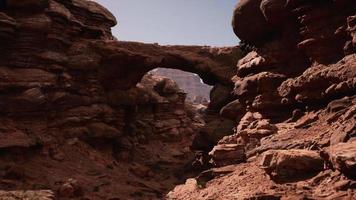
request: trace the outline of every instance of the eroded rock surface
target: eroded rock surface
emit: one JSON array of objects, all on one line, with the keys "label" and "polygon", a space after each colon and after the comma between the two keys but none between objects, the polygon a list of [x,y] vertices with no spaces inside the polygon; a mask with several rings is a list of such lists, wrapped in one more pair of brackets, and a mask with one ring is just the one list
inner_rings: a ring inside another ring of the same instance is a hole
[{"label": "eroded rock surface", "polygon": [[[308,1],[262,0],[240,0],[235,10],[233,20],[233,29],[242,42],[241,47],[218,48],[195,46],[166,46],[119,41],[112,36],[110,28],[117,23],[115,17],[106,9],[93,1],[81,0],[0,0],[0,190],[0,196],[58,198],[105,199],[247,199],[356,199],[355,182],[355,105],[356,21],[354,0]],[[145,75],[148,71],[158,67],[174,68],[196,73],[207,83],[213,86],[210,104],[198,113],[194,106],[185,105],[185,95],[174,82],[164,77]],[[49,189],[54,192],[40,190]]]},{"label": "eroded rock surface", "polygon": [[260,162],[260,166],[274,179],[280,179],[278,180],[297,178],[303,178],[303,177],[316,172],[317,173],[324,169],[324,160],[320,157],[318,152],[314,151],[302,150],[270,150],[263,153]]},{"label": "eroded rock surface", "polygon": [[351,177],[352,179],[356,179],[356,174],[355,170],[356,166],[356,149],[355,151],[356,145],[356,140],[355,140],[345,143],[339,143],[328,148],[327,147],[326,154],[327,158],[329,158],[332,166],[333,168],[338,170],[347,176]]},{"label": "eroded rock surface", "polygon": [[44,191],[38,190],[40,191],[0,191],[0,198],[4,200],[24,199],[37,200],[35,199],[42,200],[52,200],[54,199],[54,195],[52,191],[46,190],[42,190]]},{"label": "eroded rock surface", "polygon": [[[235,170],[220,177],[213,176],[201,185],[201,177],[206,177],[206,173],[202,173],[195,182],[191,180],[184,185],[180,185],[167,195],[167,199],[314,199],[351,199],[356,198],[354,166],[355,126],[356,122],[355,109],[355,79],[356,67],[355,40],[355,14],[356,2],[351,0],[313,1],[256,0],[240,0],[235,8],[232,25],[235,33],[242,41],[242,47],[247,55],[237,62],[237,71],[232,80],[235,86],[230,102],[219,111],[223,117],[236,120],[234,134],[222,138],[214,149],[219,149],[225,146],[244,146],[245,162],[234,164]],[[233,150],[226,148],[226,165],[231,164]],[[224,159],[218,161],[224,165]]]},{"label": "eroded rock surface", "polygon": [[[191,172],[191,164],[195,158],[195,153],[190,149],[193,139],[204,123],[194,107],[185,104],[185,95],[173,81],[164,77],[144,76],[147,72],[157,67],[173,68],[196,73],[207,83],[224,89],[225,94],[231,92],[235,64],[241,55],[240,47],[219,48],[204,46],[167,46],[119,41],[112,36],[111,29],[117,22],[114,16],[105,8],[94,1],[82,0],[0,0],[0,166],[0,190],[26,190],[51,189],[57,198],[122,199],[159,199],[177,184],[184,182]],[[215,104],[219,106],[213,113],[214,119],[226,101],[217,100]],[[215,142],[212,146],[220,139],[217,135],[226,134],[213,131],[211,136]],[[230,122],[225,129],[232,130],[234,122]],[[225,125],[211,124],[217,129]]]}]

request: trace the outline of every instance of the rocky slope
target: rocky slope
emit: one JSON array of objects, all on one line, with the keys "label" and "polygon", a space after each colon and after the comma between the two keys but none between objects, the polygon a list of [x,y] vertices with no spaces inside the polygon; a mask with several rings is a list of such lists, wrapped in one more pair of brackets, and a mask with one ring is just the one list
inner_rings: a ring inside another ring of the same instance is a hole
[{"label": "rocky slope", "polygon": [[356,114],[355,110],[356,92],[355,16],[356,2],[351,0],[309,1],[259,0],[240,0],[234,11],[233,25],[235,33],[243,42],[244,48],[253,50],[237,62],[237,74],[232,78],[235,84],[234,93],[236,99],[221,109],[221,115],[237,121],[234,135],[223,137],[210,153],[212,161],[216,167],[201,173],[197,178],[187,180],[185,185],[178,186],[168,194],[167,199],[322,199],[356,199],[355,157],[356,153]]}]

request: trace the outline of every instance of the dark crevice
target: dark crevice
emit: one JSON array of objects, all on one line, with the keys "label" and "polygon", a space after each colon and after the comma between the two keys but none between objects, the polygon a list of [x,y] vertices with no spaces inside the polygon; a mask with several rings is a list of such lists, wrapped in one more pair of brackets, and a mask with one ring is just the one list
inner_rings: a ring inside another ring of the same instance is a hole
[{"label": "dark crevice", "polygon": [[7,0],[0,0],[0,11],[4,11],[2,10],[6,9],[7,5]]}]

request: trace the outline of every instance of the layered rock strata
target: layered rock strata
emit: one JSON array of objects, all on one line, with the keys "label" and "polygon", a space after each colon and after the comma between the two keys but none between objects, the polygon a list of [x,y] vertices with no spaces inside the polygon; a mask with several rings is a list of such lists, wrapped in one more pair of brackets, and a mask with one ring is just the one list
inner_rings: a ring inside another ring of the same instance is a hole
[{"label": "layered rock strata", "polygon": [[[202,121],[192,108],[185,105],[185,95],[172,80],[161,77],[143,77],[147,72],[157,67],[174,68],[199,74],[206,83],[231,89],[234,66],[240,53],[239,47],[216,48],[196,46],[161,46],[157,44],[148,44],[118,41],[111,35],[111,27],[117,24],[115,17],[105,8],[93,1],[81,0],[1,0],[0,5],[0,164],[0,189],[5,190],[36,190],[52,190],[56,198],[123,199],[153,199],[160,198],[177,183],[182,182],[195,156],[190,147],[194,136],[202,125]],[[22,194],[20,191],[14,195],[32,195],[32,192]]]},{"label": "layered rock strata", "polygon": [[[85,0],[2,0],[0,4],[0,169],[0,187],[2,195],[54,198],[125,199],[349,199],[355,198],[355,103],[356,43],[355,0],[312,1],[272,0],[240,0],[235,10],[233,20],[234,31],[243,42],[247,55],[239,60],[242,53],[239,47],[216,48],[195,46],[167,46],[117,41],[111,34],[110,28],[116,24],[116,19],[106,9],[94,2]],[[211,102],[205,112],[206,126],[192,108],[184,104],[185,96],[172,80],[161,77],[143,76],[156,67],[175,68],[196,73],[207,83],[214,86],[211,95]],[[185,185],[178,186],[165,197],[165,193],[194,174],[191,169],[206,170],[195,179],[188,179]],[[191,148],[202,150],[195,156]]]}]

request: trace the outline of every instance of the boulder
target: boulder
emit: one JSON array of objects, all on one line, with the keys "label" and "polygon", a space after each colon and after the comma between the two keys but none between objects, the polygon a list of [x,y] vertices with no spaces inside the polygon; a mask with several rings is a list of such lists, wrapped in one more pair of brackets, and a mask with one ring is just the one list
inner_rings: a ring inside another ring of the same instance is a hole
[{"label": "boulder", "polygon": [[220,115],[225,118],[233,120],[236,120],[238,117],[239,115],[240,117],[243,111],[243,106],[240,102],[239,100],[234,100],[236,101],[233,101],[224,106],[220,111]]},{"label": "boulder", "polygon": [[338,170],[347,176],[354,179],[356,178],[356,140],[352,141],[350,141],[346,143],[340,143],[329,147],[324,150],[323,153],[326,157],[330,163],[333,168]]},{"label": "boulder", "polygon": [[70,178],[64,182],[59,188],[58,191],[58,195],[61,197],[68,198],[72,198],[81,196],[83,192],[83,189],[81,185],[78,181],[78,180],[71,178]]},{"label": "boulder", "polygon": [[159,94],[162,96],[164,96],[172,94],[179,92],[182,92],[177,83],[176,83],[172,80],[168,78],[162,77],[158,77],[158,80],[154,87],[154,90]]},{"label": "boulder", "polygon": [[200,143],[204,143],[205,140],[207,144],[203,145],[204,146],[209,146],[208,149],[213,147],[221,139],[225,136],[233,134],[233,128],[235,124],[235,122],[231,120],[220,118],[218,118],[208,122],[207,123],[204,127],[203,126],[199,133],[194,140],[193,145],[194,146],[196,146],[199,150],[201,145],[197,144],[196,142]]},{"label": "boulder", "polygon": [[246,76],[252,73],[260,71],[264,69],[263,67],[265,62],[266,62],[266,59],[262,57],[255,51],[251,51],[244,57],[239,60],[237,64],[237,75],[241,77],[242,77]]},{"label": "boulder", "polygon": [[255,121],[248,126],[250,127],[248,127],[242,131],[241,130],[238,134],[242,136],[243,137],[248,137],[249,139],[253,138],[257,139],[261,139],[264,137],[277,133],[278,129],[275,125],[270,123],[269,120],[265,119],[261,119],[263,120]]},{"label": "boulder", "polygon": [[262,0],[261,5],[260,3],[260,8],[267,22],[276,26],[283,24],[283,20],[284,22],[288,16],[288,11],[286,7],[287,1],[288,0]]},{"label": "boulder", "polygon": [[228,86],[227,86],[220,84],[216,84],[213,88],[210,93],[210,102],[208,106],[208,109],[211,110],[216,111],[218,112],[222,107],[228,103],[229,103],[231,95],[232,90],[233,89]]},{"label": "boulder", "polygon": [[245,129],[249,127],[252,123],[252,122],[260,120],[264,119],[263,118],[263,117],[260,113],[256,112],[252,113],[253,112],[246,112],[245,114],[240,121],[237,127],[237,131],[240,131]]},{"label": "boulder", "polygon": [[259,162],[260,167],[264,169],[273,179],[280,180],[291,180],[295,178],[302,178],[309,175],[322,171],[324,168],[324,160],[319,156],[318,152],[314,151],[306,150],[298,150],[295,149],[291,150],[270,150],[262,154],[260,158],[260,164]]},{"label": "boulder", "polygon": [[112,27],[116,25],[117,23],[117,21],[114,15],[107,9],[98,3],[93,1],[86,1],[76,0],[72,0],[72,4],[75,6],[80,8],[91,14],[89,15],[95,17],[99,16],[102,21],[107,23]]},{"label": "boulder", "polygon": [[212,151],[209,152],[209,154],[212,158],[214,165],[219,166],[224,166],[232,164],[237,164],[245,161],[246,159],[244,146],[243,145],[235,144],[220,144],[216,146],[215,146]]},{"label": "boulder", "polygon": [[261,0],[240,0],[235,8],[233,16],[232,26],[235,33],[240,39],[247,42],[251,44],[259,44],[262,38],[264,38],[272,32],[272,28],[268,24],[263,14],[260,9]]}]

